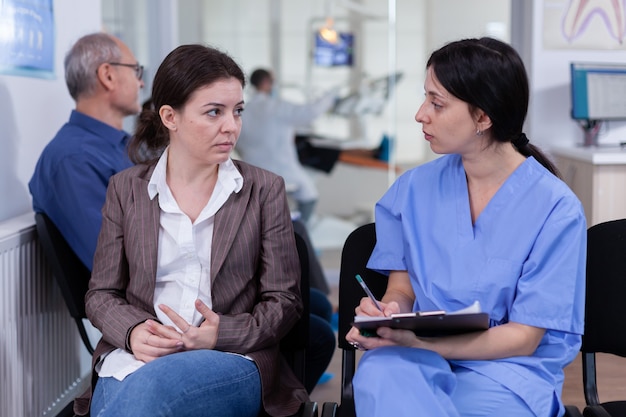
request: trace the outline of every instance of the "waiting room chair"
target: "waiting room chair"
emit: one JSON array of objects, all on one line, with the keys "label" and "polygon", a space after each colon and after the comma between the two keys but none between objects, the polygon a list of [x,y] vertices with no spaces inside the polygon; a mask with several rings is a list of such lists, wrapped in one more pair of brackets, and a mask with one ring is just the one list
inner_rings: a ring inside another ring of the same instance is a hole
[{"label": "waiting room chair", "polygon": [[355,411],[352,382],[352,378],[356,369],[356,349],[346,341],[345,337],[351,326],[354,316],[354,310],[358,305],[365,293],[354,276],[359,273],[363,279],[376,297],[380,299],[385,292],[388,280],[387,276],[378,273],[366,268],[366,264],[373,250],[376,240],[374,222],[356,228],[347,238],[344,244],[341,255],[339,287],[338,328],[338,345],[342,352],[341,398],[339,404],[327,402],[323,404],[321,417],[328,417],[336,416],[343,417],[355,417]]},{"label": "waiting room chair", "polygon": [[[304,383],[306,371],[305,363],[307,342],[309,335],[309,319],[310,315],[309,288],[309,266],[308,247],[303,237],[296,233],[295,236],[296,245],[300,261],[301,279],[300,285],[303,308],[301,318],[285,337],[281,341],[281,351],[283,355],[299,380]],[[310,401],[302,404],[301,408],[296,415],[298,417],[318,417],[318,407],[316,402]]]},{"label": "waiting room chair", "polygon": [[84,302],[84,297],[87,290],[91,272],[78,258],[49,217],[43,213],[36,213],[35,216],[37,233],[47,261],[51,267],[53,276],[58,284],[67,307],[76,324],[83,343],[90,354],[94,354],[94,348],[88,337],[83,320],[86,316]]},{"label": "waiting room chair", "polygon": [[[62,296],[71,316],[75,321],[83,343],[90,355],[94,354],[94,347],[89,339],[83,320],[87,318],[85,312],[84,297],[87,290],[91,272],[78,258],[52,221],[46,214],[38,212],[35,216],[37,234],[47,262],[51,268],[53,276],[61,291]],[[73,417],[73,400],[56,416],[60,417]]]},{"label": "waiting room chair", "polygon": [[[47,261],[50,265],[54,276],[60,288],[65,302],[71,315],[75,320],[82,340],[90,354],[94,354],[94,349],[88,337],[83,321],[86,317],[84,299],[91,273],[77,257],[57,228],[47,215],[43,213],[36,213],[35,217],[38,236]],[[307,340],[309,333],[309,275],[308,252],[306,243],[302,237],[295,233],[295,240],[300,262],[301,274],[301,286],[302,298],[304,307],[302,317],[284,338],[281,342],[281,351],[287,362],[292,368],[295,374],[303,382],[305,374],[305,360]],[[304,402],[295,417],[318,417],[318,408],[316,402]],[[56,417],[73,416],[72,402],[61,411]]]},{"label": "waiting room chair", "polygon": [[618,401],[600,402],[598,393],[596,359],[596,353],[606,353],[626,358],[626,332],[621,326],[626,320],[626,218],[597,224],[588,228],[586,286],[585,326],[582,345],[583,385],[585,400],[587,405],[583,411],[584,417],[609,417],[626,416],[626,400]]},{"label": "waiting room chair", "polygon": [[[345,336],[351,328],[356,308],[365,294],[355,277],[359,273],[377,299],[381,299],[385,292],[388,281],[387,276],[365,268],[376,242],[375,223],[370,223],[361,226],[356,229],[348,236],[343,247],[341,258],[339,284],[338,339],[338,345],[342,351],[342,364],[341,395],[340,404],[329,402],[323,403],[321,417],[356,417],[353,392],[352,379],[356,370],[356,349],[346,341]],[[564,417],[583,417],[577,407],[568,405]]]}]

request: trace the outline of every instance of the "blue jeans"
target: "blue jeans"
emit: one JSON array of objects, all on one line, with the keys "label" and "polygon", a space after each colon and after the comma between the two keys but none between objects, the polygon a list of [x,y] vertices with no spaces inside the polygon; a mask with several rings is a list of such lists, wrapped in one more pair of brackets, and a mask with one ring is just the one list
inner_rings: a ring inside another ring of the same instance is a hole
[{"label": "blue jeans", "polygon": [[240,356],[212,350],[195,350],[168,355],[148,363],[121,381],[111,377],[99,378],[94,391],[91,406],[91,417],[121,417],[126,416],[141,417],[173,416],[205,417],[257,417],[261,410],[261,385],[259,372],[254,362]]}]

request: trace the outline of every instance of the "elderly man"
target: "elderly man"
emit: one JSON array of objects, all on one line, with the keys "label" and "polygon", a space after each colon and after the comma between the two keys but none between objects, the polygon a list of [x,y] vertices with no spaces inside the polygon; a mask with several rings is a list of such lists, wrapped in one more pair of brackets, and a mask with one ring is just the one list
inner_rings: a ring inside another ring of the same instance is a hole
[{"label": "elderly man", "polygon": [[127,155],[126,146],[130,135],[122,130],[123,120],[126,116],[137,114],[141,108],[139,102],[139,89],[143,87],[143,69],[127,45],[117,38],[104,33],[93,33],[80,38],[71,48],[65,57],[65,77],[69,92],[76,104],[68,122],[64,124],[41,154],[29,184],[34,211],[46,213],[59,229],[71,247],[85,265],[90,269],[101,224],[101,212],[109,179],[114,174],[132,165]]}]

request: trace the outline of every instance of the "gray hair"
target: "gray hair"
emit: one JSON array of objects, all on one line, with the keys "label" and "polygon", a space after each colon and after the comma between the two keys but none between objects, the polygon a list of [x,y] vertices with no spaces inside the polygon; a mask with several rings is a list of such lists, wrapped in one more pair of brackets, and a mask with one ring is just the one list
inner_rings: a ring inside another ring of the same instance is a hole
[{"label": "gray hair", "polygon": [[95,90],[97,77],[96,74],[98,67],[102,64],[108,62],[118,62],[122,57],[122,53],[118,45],[110,35],[103,33],[93,33],[82,37],[73,45],[66,55],[64,63],[65,67],[65,77],[67,86],[70,94],[75,101],[82,95],[91,93]]}]

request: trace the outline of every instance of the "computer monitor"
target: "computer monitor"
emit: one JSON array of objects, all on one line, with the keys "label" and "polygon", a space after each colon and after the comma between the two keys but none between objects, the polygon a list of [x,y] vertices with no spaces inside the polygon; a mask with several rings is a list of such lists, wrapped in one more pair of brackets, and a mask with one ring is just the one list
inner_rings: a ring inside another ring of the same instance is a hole
[{"label": "computer monitor", "polygon": [[327,40],[318,32],[315,35],[314,63],[319,66],[327,67],[346,66],[353,66],[353,55],[354,35],[351,33],[335,32],[336,40],[332,42]]},{"label": "computer monitor", "polygon": [[626,120],[626,64],[607,63],[572,62],[570,66],[571,72],[571,97],[572,103],[571,118],[583,122],[599,122],[609,120]]}]

